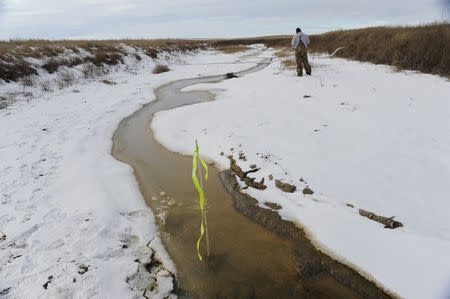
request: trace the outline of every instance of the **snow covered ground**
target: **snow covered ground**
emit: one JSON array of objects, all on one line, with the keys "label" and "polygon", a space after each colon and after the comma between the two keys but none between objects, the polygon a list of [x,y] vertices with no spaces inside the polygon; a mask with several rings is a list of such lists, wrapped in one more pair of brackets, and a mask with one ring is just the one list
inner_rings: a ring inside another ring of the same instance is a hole
[{"label": "snow covered ground", "polygon": [[[350,265],[385,288],[405,298],[450,298],[450,227],[448,185],[450,180],[450,83],[444,78],[410,72],[396,72],[388,67],[317,56],[312,59],[313,76],[296,78],[293,71],[282,70],[278,60],[261,72],[215,84],[199,84],[185,90],[215,90],[217,101],[189,106],[159,113],[151,124],[157,139],[169,149],[186,154],[193,153],[193,140],[198,139],[203,154],[222,169],[228,168],[229,162],[226,155],[244,152],[248,162],[237,160],[244,170],[254,163],[262,169],[253,176],[259,178],[265,177],[269,189],[262,191],[253,189],[243,190],[260,201],[261,207],[266,202],[277,203],[283,207],[279,212],[283,218],[303,225],[316,244],[325,252]],[[358,214],[359,207],[380,215],[393,216],[404,224],[403,228],[391,230]],[[268,179],[269,175],[298,186],[294,194],[283,193]],[[302,195],[307,184],[314,191],[314,195]]]},{"label": "snow covered ground", "polygon": [[[144,55],[141,62],[127,57],[126,64],[114,69],[107,77],[87,80],[81,79],[79,70],[73,69],[77,84],[54,92],[44,92],[38,87],[24,87],[17,84],[0,84],[0,95],[26,93],[29,99],[0,110],[0,230],[7,238],[0,241],[0,297],[13,298],[141,298],[146,287],[152,287],[153,291],[147,291],[146,297],[166,298],[172,290],[172,278],[167,271],[175,271],[163,247],[156,231],[153,214],[145,205],[130,167],[115,160],[110,153],[113,133],[122,119],[154,99],[153,90],[158,86],[177,79],[241,70],[253,66],[258,57],[245,54],[227,55],[211,51],[204,51],[194,55],[170,55],[160,61],[168,64],[172,71],[157,76],[151,73],[156,62]],[[151,274],[137,270],[145,263],[150,263],[153,251],[154,258],[163,262],[163,266],[154,267]],[[41,70],[40,82],[52,79]],[[101,83],[100,79],[109,79],[109,84]],[[250,52],[256,55],[261,51],[256,49]]]}]

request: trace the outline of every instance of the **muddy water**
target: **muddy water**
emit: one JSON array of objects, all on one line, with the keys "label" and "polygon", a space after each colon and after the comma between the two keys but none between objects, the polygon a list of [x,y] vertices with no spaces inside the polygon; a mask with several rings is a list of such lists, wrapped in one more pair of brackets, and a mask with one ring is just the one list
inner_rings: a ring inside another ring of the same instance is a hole
[{"label": "muddy water", "polygon": [[[300,281],[293,253],[293,244],[262,227],[241,214],[233,208],[233,201],[222,185],[216,168],[210,167],[211,173],[210,178],[206,183],[206,192],[208,199],[208,214],[212,256],[207,262],[199,262],[196,252],[195,243],[198,237],[200,216],[198,207],[197,196],[190,177],[192,158],[168,151],[155,140],[149,126],[155,112],[195,103],[213,100],[213,95],[207,92],[192,92],[182,93],[179,89],[198,83],[217,82],[223,80],[225,76],[213,76],[177,81],[161,87],[156,92],[157,99],[121,122],[114,136],[113,154],[116,158],[129,164],[133,167],[146,201],[155,213],[164,244],[177,268],[177,277],[180,297],[195,298],[356,298],[353,292],[338,283],[330,276],[323,273],[305,282]],[[263,63],[247,71],[238,73],[239,76],[263,69],[268,63]]]}]

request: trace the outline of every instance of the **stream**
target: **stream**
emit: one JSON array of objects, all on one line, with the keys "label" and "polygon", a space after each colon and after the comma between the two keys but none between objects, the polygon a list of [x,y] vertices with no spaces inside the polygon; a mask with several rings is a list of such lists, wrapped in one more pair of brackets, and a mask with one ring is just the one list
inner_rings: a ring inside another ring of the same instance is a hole
[{"label": "stream", "polygon": [[[160,87],[156,91],[156,99],[122,121],[114,135],[112,153],[115,158],[132,166],[147,204],[154,212],[163,243],[177,269],[177,293],[180,298],[360,298],[349,288],[340,283],[327,273],[323,272],[306,281],[302,281],[298,273],[297,260],[294,255],[294,249],[301,250],[295,243],[283,238],[248,218],[234,208],[232,198],[223,186],[219,176],[219,170],[210,164],[210,177],[205,186],[208,203],[208,221],[212,255],[208,261],[202,263],[198,259],[196,251],[196,242],[199,234],[200,214],[197,195],[191,179],[192,157],[181,155],[167,150],[154,139],[150,124],[155,113],[182,106],[214,100],[214,95],[205,91],[181,92],[181,88],[200,83],[220,82],[225,79],[225,75],[179,80]],[[271,63],[265,60],[254,67],[235,75],[241,76],[261,70]]]}]

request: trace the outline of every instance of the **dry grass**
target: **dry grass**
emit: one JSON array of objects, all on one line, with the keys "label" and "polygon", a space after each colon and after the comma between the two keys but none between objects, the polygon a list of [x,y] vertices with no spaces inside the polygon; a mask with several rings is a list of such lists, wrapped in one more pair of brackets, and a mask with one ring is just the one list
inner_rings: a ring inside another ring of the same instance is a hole
[{"label": "dry grass", "polygon": [[154,67],[153,72],[153,74],[158,74],[170,71],[169,67],[165,65],[159,64],[158,64]]},{"label": "dry grass", "polygon": [[[65,66],[70,68],[82,64],[90,63],[99,68],[109,65],[115,65],[123,63],[124,56],[127,55],[126,46],[141,50],[153,59],[157,58],[159,52],[182,52],[198,50],[206,47],[206,42],[201,40],[161,39],[159,40],[64,40],[60,41],[40,40],[20,40],[0,41],[0,79],[6,82],[17,81],[22,78],[37,73],[36,67],[25,61],[28,58],[43,59],[45,62],[43,66],[49,73],[54,73],[58,71],[60,67]],[[65,58],[66,54],[76,54],[77,58]],[[137,61],[141,61],[142,57],[136,54],[135,57]],[[84,75],[88,77],[92,76],[88,73]],[[83,54],[79,53],[83,50]]]},{"label": "dry grass", "polygon": [[13,59],[7,62],[0,61],[0,78],[6,82],[17,81],[22,78],[28,76],[37,75],[37,70],[31,64],[27,62],[22,59]]},{"label": "dry grass", "polygon": [[54,41],[50,40],[20,40],[0,41],[0,58],[6,55],[13,54],[17,57],[20,56],[37,58],[48,57],[52,57],[62,53],[67,49],[77,53],[80,48],[92,53],[98,50],[105,50],[107,52],[113,48],[118,49],[124,45],[137,48],[145,49],[150,48],[159,49],[166,48],[193,49],[204,46],[205,41],[198,40],[174,39],[144,40],[130,40],[124,39],[122,40],[58,40]]},{"label": "dry grass", "polygon": [[0,96],[0,110],[5,109],[8,107],[9,103],[8,98],[5,96]]},{"label": "dry grass", "polygon": [[[339,47],[346,47],[334,56],[350,59],[394,66],[400,69],[414,70],[449,77],[450,73],[450,23],[433,24],[411,27],[378,27],[353,30],[347,30],[331,32],[319,35],[311,35],[310,51],[314,52],[331,53]],[[286,57],[290,50],[291,36],[272,36],[253,38],[217,41],[213,44],[217,47],[237,45],[246,45],[254,43],[262,43],[269,47],[278,48],[277,56]]]},{"label": "dry grass", "polygon": [[245,45],[226,45],[224,46],[216,47],[216,50],[218,50],[226,54],[232,54],[240,52],[243,52],[251,49],[249,46]]},{"label": "dry grass", "polygon": [[283,59],[281,62],[282,67],[286,69],[295,69],[297,66],[296,62],[294,58],[289,58],[291,59],[287,58],[289,59]]},{"label": "dry grass", "polygon": [[75,80],[75,77],[72,71],[66,70],[59,72],[57,76],[56,82],[59,88],[62,89],[70,86],[74,84]]},{"label": "dry grass", "polygon": [[104,66],[97,66],[92,63],[89,63],[84,65],[81,71],[82,71],[84,78],[88,79],[100,76],[105,74],[106,72],[106,68],[105,70]]},{"label": "dry grass", "polygon": [[42,66],[49,74],[54,73],[58,71],[59,67],[63,66],[72,67],[79,65],[86,62],[86,59],[82,59],[82,58],[77,57],[75,58],[66,59],[60,58],[51,58]]},{"label": "dry grass", "polygon": [[417,70],[426,73],[430,73],[445,76],[450,76],[450,24],[435,24],[431,25],[414,27],[380,27],[346,31],[341,31],[333,32],[317,36],[311,37],[311,49],[314,51],[326,52],[330,53],[335,49],[339,47],[345,47],[343,50],[338,52],[336,56],[362,61],[371,62],[377,64],[385,64],[394,66],[403,69]]},{"label": "dry grass", "polygon": [[[260,43],[279,50],[276,54],[279,57],[288,57],[291,50],[290,45],[291,36],[268,36],[262,37],[219,40],[172,40],[168,39],[152,40],[83,40],[58,41],[40,40],[13,40],[6,42],[0,40],[0,79],[7,82],[20,80],[21,78],[37,74],[36,67],[25,61],[25,58],[38,58],[46,61],[43,67],[50,73],[58,71],[61,66],[72,67],[81,64],[88,64],[97,67],[95,70],[91,67],[85,70],[85,77],[93,77],[100,72],[104,66],[123,63],[123,59],[126,54],[124,46],[134,47],[154,59],[158,58],[159,52],[185,52],[212,47],[227,53],[233,53],[248,50],[248,45]],[[351,59],[395,66],[401,69],[417,70],[426,73],[436,74],[450,77],[450,24],[446,23],[411,27],[379,27],[354,30],[339,31],[311,36],[310,51],[330,53],[339,47],[346,47],[335,56]],[[79,58],[70,59],[59,57],[66,53],[77,54]],[[284,67],[291,67],[291,62],[286,61]],[[142,57],[138,56],[135,60],[140,61]]]}]

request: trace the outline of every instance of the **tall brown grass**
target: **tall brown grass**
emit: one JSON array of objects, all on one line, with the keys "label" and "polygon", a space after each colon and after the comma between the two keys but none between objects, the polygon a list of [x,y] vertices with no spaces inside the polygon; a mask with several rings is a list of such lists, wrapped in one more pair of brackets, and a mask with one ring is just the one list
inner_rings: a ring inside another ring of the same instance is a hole
[{"label": "tall brown grass", "polygon": [[[414,70],[449,77],[450,73],[450,23],[437,23],[410,27],[377,27],[352,30],[344,30],[331,32],[318,35],[311,35],[311,43],[309,49],[312,52],[332,53],[336,48],[345,47],[334,56],[378,64],[384,64],[394,66],[400,69]],[[257,43],[262,43],[269,47],[284,50],[283,55],[290,51],[291,35],[250,38],[222,40],[214,41],[213,46],[220,47],[238,45],[247,45]]]},{"label": "tall brown grass", "polygon": [[416,70],[426,73],[437,74],[443,76],[450,76],[450,24],[446,23],[412,27],[379,27],[342,31],[337,31],[314,36],[311,36],[311,51],[332,53],[337,47],[345,47],[335,55],[337,56],[350,59],[394,66],[403,69]]},{"label": "tall brown grass", "polygon": [[152,72],[154,73],[152,74],[158,74],[170,71],[169,67],[166,65],[161,64],[157,64],[154,68]]},{"label": "tall brown grass", "polygon": [[216,49],[226,54],[232,54],[246,51],[250,49],[250,47],[246,45],[224,45],[226,46],[222,46],[216,47]]}]

